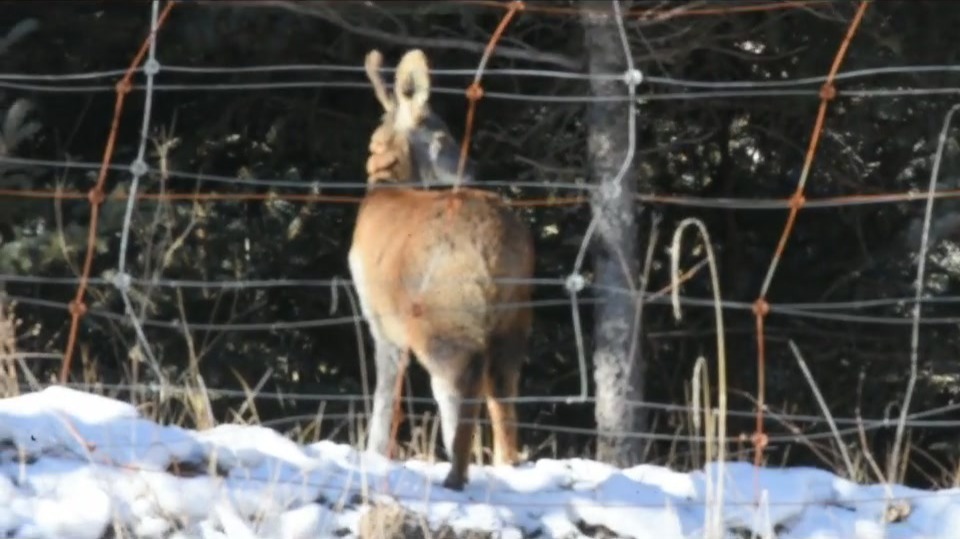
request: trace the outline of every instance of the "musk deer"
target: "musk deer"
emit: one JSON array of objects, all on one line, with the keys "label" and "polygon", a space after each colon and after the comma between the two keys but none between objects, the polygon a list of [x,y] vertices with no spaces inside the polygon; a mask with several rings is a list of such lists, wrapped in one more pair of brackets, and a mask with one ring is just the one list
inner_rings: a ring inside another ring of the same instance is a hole
[{"label": "musk deer", "polygon": [[429,110],[430,79],[426,57],[420,50],[408,51],[397,67],[394,99],[389,96],[378,73],[380,54],[375,50],[367,56],[367,72],[385,113],[372,138],[367,165],[368,189],[357,216],[348,262],[362,312],[374,341],[377,382],[366,450],[386,455],[390,444],[393,401],[403,355],[410,350],[430,376],[433,395],[438,404],[443,444],[452,466],[442,485],[460,491],[467,481],[470,450],[477,417],[484,397],[493,427],[493,464],[508,465],[518,462],[515,402],[501,402],[518,395],[520,373],[532,320],[530,301],[534,261],[532,233],[496,194],[472,188],[429,190],[419,188],[415,180],[434,185],[450,185],[457,179],[458,147],[441,120]]}]

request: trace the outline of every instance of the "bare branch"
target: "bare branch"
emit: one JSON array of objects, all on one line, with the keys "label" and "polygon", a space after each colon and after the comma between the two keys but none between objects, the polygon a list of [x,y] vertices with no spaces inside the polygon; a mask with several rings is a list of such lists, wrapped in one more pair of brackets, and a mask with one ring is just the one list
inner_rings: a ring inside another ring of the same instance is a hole
[{"label": "bare branch", "polygon": [[[453,49],[479,53],[484,51],[486,44],[449,38],[434,38],[400,35],[365,26],[358,25],[344,19],[334,10],[321,5],[282,0],[253,0],[241,2],[229,2],[232,4],[247,7],[269,7],[280,8],[300,14],[316,17],[335,25],[350,33],[396,45],[428,49]],[[573,70],[580,70],[582,66],[580,61],[561,54],[525,50],[501,45],[494,50],[494,56],[551,65]],[[200,3],[221,6],[227,3],[222,1],[200,0]]]}]

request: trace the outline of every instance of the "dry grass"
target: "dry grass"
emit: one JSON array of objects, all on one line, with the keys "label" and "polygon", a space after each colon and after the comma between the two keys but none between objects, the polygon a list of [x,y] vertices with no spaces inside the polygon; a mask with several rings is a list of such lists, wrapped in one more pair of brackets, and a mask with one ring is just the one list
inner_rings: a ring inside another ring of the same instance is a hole
[{"label": "dry grass", "polygon": [[360,539],[491,539],[497,536],[495,533],[473,530],[456,531],[446,525],[432,531],[423,516],[394,504],[378,504],[370,507],[368,511],[361,517],[358,534]]}]

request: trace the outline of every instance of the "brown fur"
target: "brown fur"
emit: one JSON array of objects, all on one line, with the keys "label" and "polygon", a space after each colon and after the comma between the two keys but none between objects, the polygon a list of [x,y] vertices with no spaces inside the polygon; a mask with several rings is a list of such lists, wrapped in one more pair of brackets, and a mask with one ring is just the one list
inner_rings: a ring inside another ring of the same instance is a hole
[{"label": "brown fur", "polygon": [[[428,191],[407,186],[377,187],[378,181],[411,182],[418,168],[409,161],[414,130],[424,129],[427,99],[402,101],[392,111],[374,81],[375,91],[388,114],[372,138],[368,167],[370,188],[359,210],[350,253],[350,269],[375,346],[377,381],[367,449],[385,454],[388,446],[393,394],[399,374],[398,363],[403,352],[410,349],[429,373],[440,410],[443,444],[451,460],[451,469],[443,485],[458,490],[466,484],[470,449],[481,398],[485,397],[494,432],[494,464],[512,464],[518,461],[515,403],[498,400],[517,396],[521,366],[532,320],[531,300],[534,257],[532,234],[523,221],[495,194],[476,189]],[[417,125],[403,130],[390,123],[394,114],[420,118]],[[424,62],[418,79],[429,81]],[[403,106],[423,106],[417,110],[399,111]],[[403,59],[420,54],[414,50]],[[374,151],[374,139],[382,144]]]}]

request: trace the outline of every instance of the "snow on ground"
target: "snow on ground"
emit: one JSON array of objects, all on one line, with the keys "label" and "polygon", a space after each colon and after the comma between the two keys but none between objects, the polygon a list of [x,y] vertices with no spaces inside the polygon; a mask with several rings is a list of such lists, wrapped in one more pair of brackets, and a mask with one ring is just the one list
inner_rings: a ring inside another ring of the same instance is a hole
[{"label": "snow on ground", "polygon": [[[584,538],[584,531],[606,528],[613,536],[658,539],[703,538],[707,498],[719,476],[716,465],[689,474],[644,464],[623,471],[590,460],[543,460],[513,468],[472,466],[469,486],[460,494],[439,487],[448,463],[394,462],[327,441],[303,447],[266,428],[228,425],[201,432],[158,425],[143,418],[129,404],[60,387],[50,389],[0,401],[0,536],[26,538],[174,537],[285,538],[348,537],[357,535],[361,516],[370,507],[364,500],[393,500],[424,517],[432,529],[445,524],[456,530],[490,530],[500,537]],[[808,468],[756,470],[747,464],[729,463],[724,467],[723,521],[729,537],[745,537],[747,529],[781,539],[960,539],[960,490],[922,491],[895,486],[891,490],[900,514],[895,523],[883,524],[893,512],[885,501],[889,491],[882,485],[859,486],[825,471]],[[763,503],[755,504],[755,488],[760,487]]]}]

